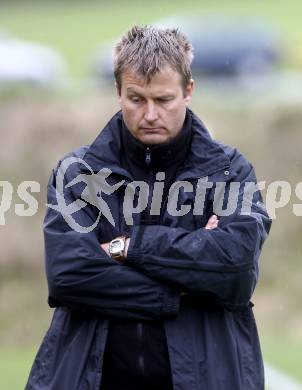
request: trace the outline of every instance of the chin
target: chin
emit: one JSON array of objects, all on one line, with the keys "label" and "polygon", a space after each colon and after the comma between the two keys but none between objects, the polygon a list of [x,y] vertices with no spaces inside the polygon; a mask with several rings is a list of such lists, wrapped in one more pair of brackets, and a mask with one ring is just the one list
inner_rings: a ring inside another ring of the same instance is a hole
[{"label": "chin", "polygon": [[166,142],[169,141],[169,137],[160,135],[151,135],[149,136],[144,136],[140,137],[140,141],[145,144],[152,145],[161,144]]}]

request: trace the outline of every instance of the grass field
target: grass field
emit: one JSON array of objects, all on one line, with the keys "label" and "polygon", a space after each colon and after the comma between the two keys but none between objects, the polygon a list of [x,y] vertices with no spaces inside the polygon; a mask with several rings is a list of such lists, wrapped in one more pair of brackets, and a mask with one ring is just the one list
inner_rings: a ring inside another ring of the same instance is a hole
[{"label": "grass field", "polygon": [[0,388],[4,390],[23,390],[25,386],[29,371],[33,361],[35,354],[35,349],[18,349],[14,349],[4,350],[1,349],[0,356]]},{"label": "grass field", "polygon": [[276,368],[280,370],[298,381],[302,384],[302,373],[301,369],[302,351],[302,344],[297,342],[291,338],[280,334],[280,335],[269,336],[267,335],[261,338],[262,350],[264,357],[265,361],[271,364]]},{"label": "grass field", "polygon": [[272,22],[279,28],[289,48],[289,62],[302,61],[302,49],[300,40],[301,32],[301,25],[302,3],[298,0],[289,0],[285,2],[271,0],[261,1],[218,0],[210,1],[187,0],[186,2],[179,0],[165,2],[157,0],[151,2],[114,0],[110,2],[105,1],[50,1],[36,2],[32,0],[27,2],[15,1],[0,5],[0,28],[19,37],[47,44],[58,49],[66,58],[71,74],[75,76],[82,76],[88,71],[89,63],[96,49],[101,43],[116,38],[131,25],[135,23],[142,24],[149,24],[155,20],[176,14],[193,13],[205,13],[215,11],[222,13],[233,13],[241,15],[249,15]]},{"label": "grass field", "polygon": [[[282,337],[277,337],[268,336],[263,337],[262,344],[264,356],[265,360],[270,363],[275,367],[285,373],[302,383],[302,373],[300,368],[302,355],[302,345],[298,345],[292,340]],[[0,388],[6,390],[23,390],[34,358],[36,351],[35,349],[15,349],[1,350],[0,355]]]}]

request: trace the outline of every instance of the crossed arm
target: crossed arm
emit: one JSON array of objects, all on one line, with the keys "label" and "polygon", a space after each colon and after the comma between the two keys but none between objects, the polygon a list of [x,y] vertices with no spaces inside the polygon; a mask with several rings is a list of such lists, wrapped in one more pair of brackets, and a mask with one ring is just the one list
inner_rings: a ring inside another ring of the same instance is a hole
[{"label": "crossed arm", "polygon": [[[181,291],[185,291],[192,294],[209,293],[216,297],[220,303],[231,308],[247,306],[258,278],[258,259],[263,242],[270,228],[270,221],[264,208],[256,207],[257,201],[253,202],[251,215],[240,215],[236,213],[231,217],[223,217],[218,220],[216,216],[212,216],[205,228],[198,229],[192,232],[179,228],[158,225],[142,226],[134,226],[130,239],[127,243],[126,264],[122,265],[108,256],[108,243],[100,244],[96,230],[86,234],[76,232],[70,228],[60,213],[53,209],[48,208],[44,222],[44,228],[46,260],[46,268],[49,290],[49,303],[52,307],[65,306],[78,310],[100,313],[105,316],[125,318],[151,319],[176,315],[178,311]],[[90,208],[86,207],[75,213],[75,217],[82,226],[91,226],[96,218]],[[48,186],[48,203],[56,204],[56,187],[53,173]],[[255,181],[253,171],[249,169],[240,179]],[[69,201],[73,202],[77,199],[69,188]]]},{"label": "crossed arm", "polygon": [[[205,229],[213,229],[217,228],[218,224],[219,221],[217,216],[216,215],[212,215],[209,219],[205,227]],[[128,237],[125,241],[125,250],[124,252],[125,256],[123,257],[127,258],[127,255],[130,242],[131,239],[129,238]],[[106,252],[109,257],[110,255],[109,250],[109,246],[110,242],[105,243],[101,244],[101,248]],[[115,237],[118,238],[120,237]]]},{"label": "crossed arm", "polygon": [[[187,293],[196,295],[205,294],[215,297],[215,302],[228,308],[236,310],[248,306],[258,279],[258,261],[263,244],[270,229],[271,221],[263,205],[260,192],[256,191],[249,200],[251,208],[249,212],[241,212],[241,206],[244,199],[244,193],[245,183],[256,183],[255,173],[252,166],[241,156],[237,154],[236,175],[236,181],[240,183],[240,187],[236,209],[231,215],[219,217],[219,222],[216,216],[211,217],[206,227],[191,232],[181,228],[158,225],[134,226],[127,247],[125,265],[138,270],[146,275],[164,283],[172,283]],[[108,252],[108,242],[101,247]],[[223,196],[227,196],[227,188]],[[226,185],[230,186],[231,181]]]}]

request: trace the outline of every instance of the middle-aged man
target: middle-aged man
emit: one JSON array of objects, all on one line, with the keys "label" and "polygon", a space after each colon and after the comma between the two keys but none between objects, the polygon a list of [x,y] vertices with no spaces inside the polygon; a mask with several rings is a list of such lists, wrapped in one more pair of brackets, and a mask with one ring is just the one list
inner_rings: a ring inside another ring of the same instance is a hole
[{"label": "middle-aged man", "polygon": [[49,290],[49,306],[56,307],[51,325],[36,357],[26,389],[45,390],[171,390],[235,390],[264,389],[263,365],[255,321],[250,300],[258,278],[258,261],[261,249],[271,224],[258,190],[252,165],[235,149],[214,141],[199,118],[188,108],[194,85],[191,74],[192,48],[186,37],[177,30],[135,26],[125,34],[115,48],[114,67],[117,93],[121,109],[108,123],[91,145],[80,148],[64,158],[53,172],[48,185],[48,207],[44,224],[47,275]]}]

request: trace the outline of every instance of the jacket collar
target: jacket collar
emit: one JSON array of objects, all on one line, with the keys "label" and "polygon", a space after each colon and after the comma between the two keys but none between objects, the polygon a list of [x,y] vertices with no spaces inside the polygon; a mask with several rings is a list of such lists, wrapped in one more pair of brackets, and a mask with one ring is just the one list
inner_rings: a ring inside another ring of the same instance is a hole
[{"label": "jacket collar", "polygon": [[[217,172],[230,166],[230,160],[220,145],[212,139],[208,131],[201,120],[188,108],[187,113],[191,118],[192,141],[188,156],[178,173],[177,180],[194,179],[200,178]],[[83,159],[91,168],[96,173],[103,168],[108,168],[114,174],[133,181],[130,173],[121,167],[121,161],[122,139],[121,135],[123,123],[122,112],[118,111],[110,120],[94,141],[88,148],[83,157]],[[89,172],[89,170],[81,163],[81,171]]]},{"label": "jacket collar", "polygon": [[189,114],[191,115],[192,125],[192,142],[190,151],[187,159],[183,165],[178,175],[177,180],[196,179],[211,175],[230,166],[230,160],[219,143],[213,140],[209,132],[203,123],[192,111],[188,109]]},{"label": "jacket collar", "polygon": [[[123,121],[122,133],[123,155],[123,159],[131,164],[147,169],[150,167],[153,171],[166,171],[170,166],[176,167],[183,163],[187,157],[191,143],[191,115],[187,112],[183,126],[178,135],[168,142],[154,145],[148,145],[144,144],[132,135]],[[149,157],[149,163],[146,162],[147,154]]]}]

